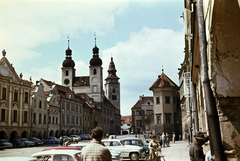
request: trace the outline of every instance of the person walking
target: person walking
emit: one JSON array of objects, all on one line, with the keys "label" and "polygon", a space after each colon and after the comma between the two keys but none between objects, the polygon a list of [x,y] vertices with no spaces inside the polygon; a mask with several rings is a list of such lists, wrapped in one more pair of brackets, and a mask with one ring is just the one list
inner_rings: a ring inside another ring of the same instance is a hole
[{"label": "person walking", "polygon": [[82,161],[112,161],[111,153],[110,152],[108,148],[104,147],[104,146],[101,142],[104,136],[103,129],[99,127],[96,127],[96,128],[92,130],[92,134],[91,135],[92,139],[91,143],[82,149],[81,157]]},{"label": "person walking", "polygon": [[172,140],[175,145],[175,132],[173,132],[173,135]]},{"label": "person walking", "polygon": [[60,146],[63,146],[63,138],[61,136],[59,140]]},{"label": "person walking", "polygon": [[67,146],[71,144],[70,138],[69,140],[68,138],[67,142],[64,143],[64,146]]},{"label": "person walking", "polygon": [[155,160],[156,156],[155,153],[157,149],[159,146],[159,145],[156,141],[157,136],[155,134],[154,136],[153,134],[152,139],[149,144],[150,153],[149,154],[149,161]]},{"label": "person walking", "polygon": [[166,139],[166,146],[169,147],[169,134],[167,132],[165,137]]},{"label": "person walking", "polygon": [[165,135],[166,134],[162,133],[162,146],[164,149],[165,145],[165,139],[166,141]]},{"label": "person walking", "polygon": [[190,147],[189,152],[190,160],[193,161],[205,161],[205,157],[204,155],[202,146],[208,139],[203,136],[205,135],[201,132],[197,132],[195,136],[194,134],[195,139],[196,140],[192,142]]}]

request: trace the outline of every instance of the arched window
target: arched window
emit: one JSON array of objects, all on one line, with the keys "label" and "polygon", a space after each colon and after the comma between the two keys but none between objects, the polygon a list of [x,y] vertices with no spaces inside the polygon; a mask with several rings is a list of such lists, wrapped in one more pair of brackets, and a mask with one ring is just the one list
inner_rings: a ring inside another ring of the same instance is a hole
[{"label": "arched window", "polygon": [[97,70],[95,68],[93,71],[94,76],[95,75],[97,74]]},{"label": "arched window", "polygon": [[68,76],[68,69],[66,72],[66,76]]}]

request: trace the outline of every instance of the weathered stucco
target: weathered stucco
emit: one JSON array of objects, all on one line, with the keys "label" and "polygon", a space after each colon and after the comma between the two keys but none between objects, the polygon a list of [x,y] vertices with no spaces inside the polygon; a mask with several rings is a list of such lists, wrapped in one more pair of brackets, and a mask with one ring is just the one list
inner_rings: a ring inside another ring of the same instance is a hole
[{"label": "weathered stucco", "polygon": [[235,88],[240,86],[240,71],[239,73],[240,65],[240,11],[239,6],[237,0],[232,0],[224,1],[216,0],[213,7],[212,24],[211,28],[209,31],[210,39],[208,43],[209,51],[208,56],[209,54],[209,66],[210,72],[209,74],[211,81],[214,93],[218,97],[236,97],[240,96],[240,88]]}]

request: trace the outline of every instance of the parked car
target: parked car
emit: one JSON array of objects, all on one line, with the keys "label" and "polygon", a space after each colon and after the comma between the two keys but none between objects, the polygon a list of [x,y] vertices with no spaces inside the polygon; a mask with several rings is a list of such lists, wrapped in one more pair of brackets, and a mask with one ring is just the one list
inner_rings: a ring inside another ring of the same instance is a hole
[{"label": "parked car", "polygon": [[90,134],[80,134],[81,139],[84,140],[91,140],[92,139]]},{"label": "parked car", "polygon": [[59,136],[63,138],[63,142],[65,142],[69,140],[72,142],[72,138],[71,138],[67,136]]},{"label": "parked car", "polygon": [[24,147],[25,146],[24,142],[19,139],[12,139],[8,141],[13,144],[13,147]]},{"label": "parked car", "polygon": [[53,150],[65,150],[63,149],[68,150],[82,150],[82,147],[74,146],[55,146],[57,147],[52,147],[43,149],[42,151]]},{"label": "parked car", "polygon": [[59,139],[58,139],[55,137],[49,137],[46,139],[41,140],[46,144],[50,144],[48,143],[53,144],[59,144]]},{"label": "parked car", "polygon": [[125,139],[121,139],[124,143],[126,145],[133,145],[138,146],[143,148],[146,155],[150,154],[149,153],[150,148],[149,150],[149,144],[143,143],[145,142],[141,139],[137,138],[123,138]]},{"label": "parked car", "polygon": [[26,138],[21,138],[19,139],[23,142],[26,147],[33,146],[35,145],[35,142],[31,141],[30,141]]},{"label": "parked car", "polygon": [[14,145],[7,140],[5,139],[0,139],[0,143],[3,147],[4,148],[12,148],[13,146]]},{"label": "parked car", "polygon": [[144,151],[142,147],[136,146],[125,145],[121,140],[117,139],[106,139],[105,141],[105,139],[103,140],[102,141],[105,146],[106,147],[111,151],[116,151],[121,152],[121,157],[124,159],[130,158],[132,160],[139,160],[140,157],[144,157]]},{"label": "parked car", "polygon": [[0,157],[0,160],[3,161],[40,161],[36,158],[23,156],[6,156],[4,157]]},{"label": "parked car", "polygon": [[4,146],[3,142],[0,141],[0,150],[3,150],[4,148]]},{"label": "parked car", "polygon": [[71,135],[68,137],[72,139],[73,142],[75,137],[76,140],[77,139],[79,140],[77,141],[81,141],[81,137],[78,135]]},{"label": "parked car", "polygon": [[43,141],[35,137],[29,137],[28,140],[32,141],[36,144],[34,145],[42,145],[43,143]]},{"label": "parked car", "polygon": [[36,153],[31,156],[32,157],[39,159],[40,161],[43,160],[59,161],[59,160],[63,161],[61,160],[72,161],[81,161],[80,157],[81,153],[79,150],[46,150],[48,151],[44,151],[38,152]]}]

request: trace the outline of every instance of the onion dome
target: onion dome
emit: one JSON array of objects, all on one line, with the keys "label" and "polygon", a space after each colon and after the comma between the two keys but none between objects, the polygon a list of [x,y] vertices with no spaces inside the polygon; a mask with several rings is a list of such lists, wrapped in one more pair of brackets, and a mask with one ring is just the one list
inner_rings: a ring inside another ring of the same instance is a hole
[{"label": "onion dome", "polygon": [[62,64],[63,67],[75,67],[75,62],[73,61],[71,55],[72,57],[72,51],[69,47],[69,39],[68,41],[68,49],[66,51],[66,57]]},{"label": "onion dome", "polygon": [[102,65],[102,61],[99,57],[98,52],[99,54],[99,49],[96,45],[96,37],[95,39],[95,47],[92,49],[93,53],[93,57],[90,61],[90,66],[101,66]]}]

